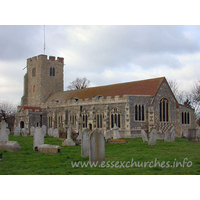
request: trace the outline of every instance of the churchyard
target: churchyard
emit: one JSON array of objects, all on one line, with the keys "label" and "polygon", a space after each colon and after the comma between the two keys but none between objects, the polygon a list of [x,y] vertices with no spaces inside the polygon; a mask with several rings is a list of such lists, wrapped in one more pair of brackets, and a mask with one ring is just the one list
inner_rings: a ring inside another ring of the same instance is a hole
[{"label": "churchyard", "polygon": [[[0,155],[2,152],[2,160],[0,160],[0,174],[3,175],[96,175],[100,174],[105,175],[165,175],[186,175],[184,174],[193,175],[200,174],[200,142],[189,142],[188,139],[180,138],[176,138],[174,142],[166,142],[163,140],[157,140],[155,145],[151,146],[141,138],[125,139],[128,142],[123,144],[117,143],[108,143],[104,140],[105,150],[105,163],[103,162],[95,167],[88,166],[80,167],[84,163],[88,165],[89,157],[83,156],[83,149],[79,146],[65,146],[61,144],[65,141],[55,137],[51,137],[47,134],[44,138],[44,144],[50,144],[61,147],[61,152],[55,153],[56,154],[33,151],[33,141],[34,137],[30,136],[29,134],[25,137],[21,134],[16,138],[12,132],[9,136],[9,141],[17,141],[23,149],[16,152],[10,152],[6,150],[0,150]],[[79,164],[79,166],[72,166],[72,164]],[[182,166],[176,164],[180,162]],[[93,138],[95,142],[97,139]],[[183,168],[183,162],[185,163]]]}]

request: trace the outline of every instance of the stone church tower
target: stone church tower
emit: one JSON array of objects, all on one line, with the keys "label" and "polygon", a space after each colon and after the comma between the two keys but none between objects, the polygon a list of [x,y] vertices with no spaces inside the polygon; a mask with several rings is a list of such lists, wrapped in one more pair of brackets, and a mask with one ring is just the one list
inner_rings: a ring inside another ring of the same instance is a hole
[{"label": "stone church tower", "polygon": [[46,55],[40,55],[35,57],[27,59],[27,72],[24,77],[24,94],[22,98],[21,99],[21,105],[28,106],[39,106],[46,101],[46,100],[51,94],[56,92],[63,91],[63,74],[64,58],[57,57],[57,61],[54,56],[49,56],[49,60]]}]

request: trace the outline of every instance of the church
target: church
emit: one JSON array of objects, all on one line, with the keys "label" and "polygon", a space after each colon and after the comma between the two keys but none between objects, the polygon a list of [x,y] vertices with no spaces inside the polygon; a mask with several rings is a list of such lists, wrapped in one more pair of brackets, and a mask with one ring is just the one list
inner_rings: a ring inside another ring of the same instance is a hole
[{"label": "church", "polygon": [[15,127],[25,128],[29,131],[31,126],[40,127],[45,124],[49,128],[60,128],[65,126],[71,124],[73,129],[78,133],[80,123],[85,128],[92,130],[99,128],[104,130],[104,132],[113,128],[115,124],[119,127],[120,136],[124,138],[130,138],[141,137],[141,130],[145,130],[148,135],[152,129],[165,133],[165,132],[175,128],[176,132],[176,137],[181,137],[184,133],[187,137],[188,129],[196,129],[196,120],[194,110],[178,103],[165,77],[161,77],[152,79],[137,81],[121,83],[110,85],[75,90],[63,91],[64,83],[63,71],[64,63],[64,58],[44,55],[38,55],[27,59],[27,72],[24,77],[24,93],[21,99],[21,104],[18,108],[15,120]]}]

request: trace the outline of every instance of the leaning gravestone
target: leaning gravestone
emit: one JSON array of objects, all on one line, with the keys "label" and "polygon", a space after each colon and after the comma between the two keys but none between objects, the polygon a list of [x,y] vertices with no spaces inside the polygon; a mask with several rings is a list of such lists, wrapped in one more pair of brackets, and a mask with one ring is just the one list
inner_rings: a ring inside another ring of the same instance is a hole
[{"label": "leaning gravestone", "polygon": [[54,129],[50,128],[48,130],[48,134],[51,138],[53,135],[53,130]]},{"label": "leaning gravestone", "polygon": [[148,138],[146,132],[143,130],[141,130],[141,134],[143,141],[144,142],[148,142]]},{"label": "leaning gravestone", "polygon": [[42,132],[44,136],[45,138],[46,136],[47,129],[46,125],[43,125],[42,128]]},{"label": "leaning gravestone", "polygon": [[36,151],[37,150],[37,146],[39,145],[43,145],[44,143],[44,136],[42,132],[42,128],[37,127],[35,130],[33,141],[33,150]]},{"label": "leaning gravestone", "polygon": [[82,157],[86,157],[89,156],[89,136],[91,132],[91,130],[87,129],[85,129],[82,134],[82,140],[81,151],[81,155]]},{"label": "leaning gravestone", "polygon": [[31,126],[30,131],[30,136],[34,136],[35,131],[35,127],[33,126]]},{"label": "leaning gravestone", "polygon": [[27,130],[24,128],[21,129],[22,135],[23,137],[27,137]]},{"label": "leaning gravestone", "polygon": [[20,136],[20,127],[16,127],[14,131],[14,136]]},{"label": "leaning gravestone", "polygon": [[115,124],[112,130],[113,130],[113,139],[117,139],[121,138],[119,134],[119,128],[115,125],[117,124]]},{"label": "leaning gravestone", "polygon": [[148,145],[151,146],[155,146],[156,144],[157,136],[157,132],[154,128],[150,134],[149,142]]},{"label": "leaning gravestone", "polygon": [[7,130],[8,124],[4,121],[6,120],[2,120],[2,121],[0,125],[0,142],[7,142],[8,140],[9,135]]},{"label": "leaning gravestone", "polygon": [[59,130],[56,128],[55,130],[54,128],[53,135],[55,138],[59,138]]},{"label": "leaning gravestone", "polygon": [[104,136],[100,130],[96,129],[94,131],[90,133],[89,138],[89,161],[92,163],[103,163],[101,162],[105,161],[105,151]]}]

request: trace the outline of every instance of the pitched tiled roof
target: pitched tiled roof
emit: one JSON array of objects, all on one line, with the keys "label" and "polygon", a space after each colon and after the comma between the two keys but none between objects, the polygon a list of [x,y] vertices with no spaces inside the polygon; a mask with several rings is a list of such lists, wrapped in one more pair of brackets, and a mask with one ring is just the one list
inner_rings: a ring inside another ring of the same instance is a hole
[{"label": "pitched tiled roof", "polygon": [[150,79],[146,80],[138,81],[123,83],[104,86],[87,88],[83,89],[66,91],[62,92],[58,92],[53,94],[48,98],[46,102],[59,101],[67,101],[73,99],[71,98],[76,98],[84,100],[87,98],[92,99],[94,96],[99,95],[103,96],[105,99],[108,95],[112,97],[117,96],[121,97],[124,95],[146,95],[155,96],[160,87],[162,83],[167,81],[166,80],[164,76],[160,78]]},{"label": "pitched tiled roof", "polygon": [[42,111],[41,107],[37,107],[27,106],[21,106],[21,108],[23,108],[25,110],[29,109],[33,111],[34,112],[37,110],[39,110],[39,112],[43,112]]}]

